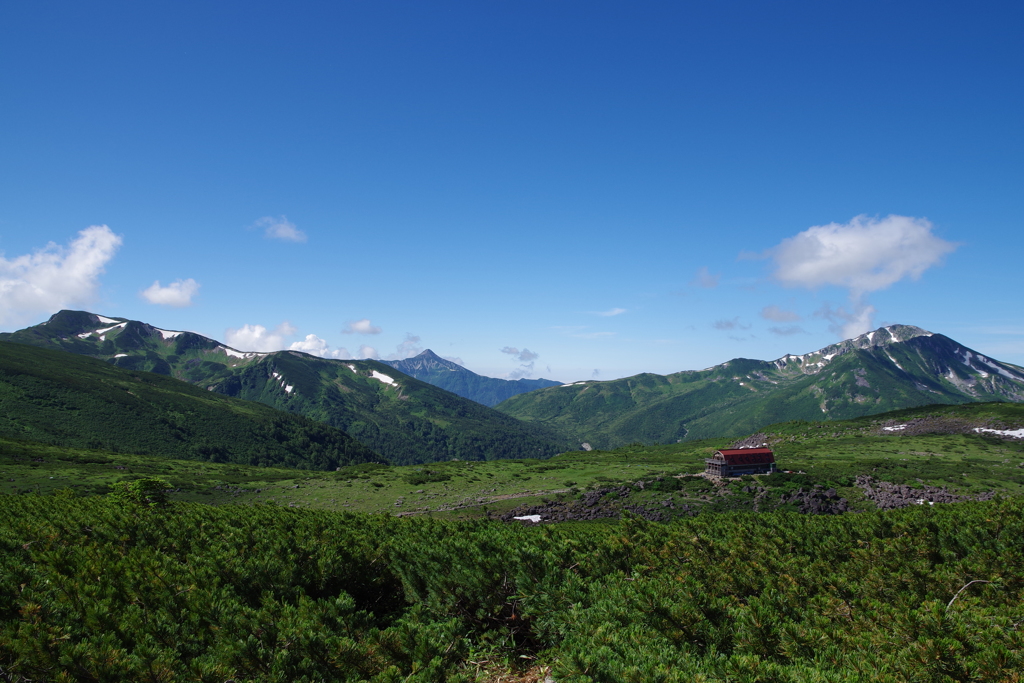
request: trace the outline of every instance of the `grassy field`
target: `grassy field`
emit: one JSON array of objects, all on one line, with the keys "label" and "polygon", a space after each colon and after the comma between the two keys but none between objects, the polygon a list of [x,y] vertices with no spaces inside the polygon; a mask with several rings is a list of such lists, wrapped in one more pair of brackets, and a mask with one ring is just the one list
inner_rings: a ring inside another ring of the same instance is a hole
[{"label": "grassy field", "polygon": [[5,494],[30,493],[48,494],[60,488],[71,488],[81,495],[104,494],[114,482],[147,477],[161,478],[177,490],[173,499],[219,504],[249,504],[258,503],[394,514],[432,514],[474,516],[499,512],[524,503],[600,485],[703,470],[702,460],[713,446],[689,444],[684,448],[621,449],[610,453],[570,453],[548,460],[515,460],[480,462],[454,462],[417,466],[357,465],[330,472],[244,466],[60,448],[31,443],[0,440],[0,480]]},{"label": "grassy field", "polygon": [[[454,462],[396,467],[366,463],[329,472],[222,464],[62,448],[26,442],[0,441],[0,482],[4,494],[48,493],[67,487],[82,495],[104,494],[114,482],[147,477],[162,479],[174,488],[173,499],[214,504],[265,504],[399,515],[424,515],[461,518],[500,515],[510,510],[549,502],[578,500],[588,491],[628,486],[628,504],[663,508],[669,517],[700,511],[754,510],[757,493],[774,508],[785,506],[784,497],[799,489],[833,489],[855,510],[874,508],[854,482],[858,474],[912,487],[939,487],[964,496],[993,490],[1009,496],[1024,494],[1024,443],[972,432],[972,423],[1013,427],[1015,419],[1024,424],[1024,407],[1002,404],[994,407],[962,406],[912,411],[842,422],[792,422],[765,428],[765,437],[774,447],[779,468],[792,473],[720,483],[679,475],[702,473],[704,459],[729,443],[723,440],[652,446],[632,445],[612,451],[569,452],[547,460],[512,460],[481,462]],[[928,429],[966,429],[969,433],[927,433]],[[609,492],[605,504],[617,505],[622,495]],[[885,430],[908,422],[908,428]]]}]

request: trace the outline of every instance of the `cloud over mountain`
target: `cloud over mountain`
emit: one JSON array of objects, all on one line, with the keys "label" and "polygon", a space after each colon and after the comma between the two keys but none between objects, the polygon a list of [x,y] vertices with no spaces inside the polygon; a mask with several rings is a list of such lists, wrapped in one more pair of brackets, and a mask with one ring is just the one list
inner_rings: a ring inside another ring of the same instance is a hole
[{"label": "cloud over mountain", "polygon": [[73,308],[83,306],[94,301],[99,284],[99,277],[122,243],[122,238],[105,225],[94,225],[80,231],[66,248],[52,242],[33,253],[8,259],[0,255],[0,324],[23,322],[40,313],[51,313],[63,308]]},{"label": "cloud over mountain", "polygon": [[519,348],[507,346],[501,349],[501,352],[512,356],[522,362],[528,362],[534,360],[539,357],[539,354],[533,352],[525,348],[520,351]]},{"label": "cloud over mountain", "polygon": [[156,280],[150,287],[140,292],[140,296],[150,303],[173,307],[185,307],[191,305],[193,296],[198,292],[200,285],[194,279],[190,278],[186,280],[178,279],[165,287],[161,286],[160,281]]},{"label": "cloud over mountain", "polygon": [[904,279],[918,279],[929,268],[940,263],[944,257],[959,246],[933,235],[933,224],[925,218],[891,215],[881,219],[860,215],[845,224],[833,223],[811,227],[767,250],[763,255],[774,260],[773,278],[784,286],[814,289],[829,285],[845,288],[849,294],[852,310],[836,309],[824,316],[833,322],[833,331],[845,338],[853,337],[872,329],[875,309],[864,302],[866,294],[884,289]]},{"label": "cloud over mountain", "polygon": [[916,279],[959,246],[932,235],[933,224],[927,219],[893,215],[880,219],[860,215],[845,224],[834,223],[809,228],[793,237],[788,238],[766,252],[776,265],[773,277],[784,285],[814,289],[827,284],[847,288],[854,297],[886,288],[905,278]]},{"label": "cloud over mountain", "polygon": [[272,331],[261,325],[244,325],[240,328],[230,328],[226,330],[225,339],[228,346],[243,351],[268,352],[282,350],[287,348],[286,338],[295,334],[297,329],[285,320]]},{"label": "cloud over mountain", "polygon": [[332,350],[327,342],[323,339],[314,334],[309,334],[301,341],[292,342],[288,348],[291,350],[300,351],[325,358],[344,359],[350,359],[351,355],[346,348],[342,347]]},{"label": "cloud over mountain", "polygon": [[507,346],[501,349],[502,353],[510,355],[521,363],[519,367],[509,373],[508,378],[513,379],[527,378],[533,373],[535,366],[534,362],[540,355],[525,348],[521,350],[516,347]]},{"label": "cloud over mountain", "polygon": [[343,334],[380,334],[383,328],[372,325],[370,320],[365,318],[360,320],[347,322],[342,330]]},{"label": "cloud over mountain", "polygon": [[408,332],[403,341],[397,347],[395,353],[387,355],[387,360],[403,360],[417,355],[424,350],[422,346],[420,346],[421,338]]}]

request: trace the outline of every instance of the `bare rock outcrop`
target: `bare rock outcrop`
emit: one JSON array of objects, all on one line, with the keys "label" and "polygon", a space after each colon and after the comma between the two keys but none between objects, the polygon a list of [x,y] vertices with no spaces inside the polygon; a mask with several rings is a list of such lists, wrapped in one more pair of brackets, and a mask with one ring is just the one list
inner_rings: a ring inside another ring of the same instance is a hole
[{"label": "bare rock outcrop", "polygon": [[952,493],[945,487],[938,487],[924,486],[916,488],[903,484],[897,484],[878,480],[868,475],[860,475],[856,477],[855,484],[864,491],[865,497],[875,503],[878,509],[895,509],[914,505],[991,500],[995,495],[995,491],[988,491],[973,495],[963,495]]}]

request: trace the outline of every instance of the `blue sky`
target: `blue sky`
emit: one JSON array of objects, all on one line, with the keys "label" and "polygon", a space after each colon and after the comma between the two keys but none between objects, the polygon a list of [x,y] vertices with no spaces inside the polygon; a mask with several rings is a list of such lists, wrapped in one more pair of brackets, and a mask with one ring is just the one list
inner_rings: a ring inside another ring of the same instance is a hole
[{"label": "blue sky", "polygon": [[919,325],[1005,361],[1024,364],[1021,282],[1024,194],[1024,10],[1019,3],[873,2],[382,2],[3,3],[0,14],[0,330],[38,323],[59,308],[76,308],[197,331],[245,349],[301,348],[325,355],[399,357],[428,347],[485,375],[576,380],[701,368],[736,357],[769,359],[819,348],[847,335],[892,322]]}]

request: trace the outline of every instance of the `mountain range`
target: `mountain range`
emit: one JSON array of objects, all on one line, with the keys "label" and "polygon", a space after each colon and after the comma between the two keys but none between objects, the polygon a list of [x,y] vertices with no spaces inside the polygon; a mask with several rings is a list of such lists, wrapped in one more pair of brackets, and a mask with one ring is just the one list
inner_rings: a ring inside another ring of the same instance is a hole
[{"label": "mountain range", "polygon": [[561,386],[549,380],[505,380],[483,377],[427,351],[404,361],[344,360],[326,359],[296,351],[244,352],[193,332],[166,330],[141,322],[78,311],[61,311],[40,325],[0,335],[1,340],[89,356],[124,371],[162,374],[223,395],[257,402],[335,427],[394,464],[532,457],[541,459],[569,449],[609,449],[636,442],[649,444],[749,434],[768,424],[797,420],[847,419],[924,405],[996,401],[1024,402],[1024,368],[994,360],[945,336],[907,325],[891,325],[813,352],[766,361],[738,358],[706,369],[662,375],[647,373],[611,381],[583,381]]},{"label": "mountain range", "polygon": [[384,360],[380,361],[408,375],[484,405],[492,407],[516,395],[543,388],[554,386],[561,386],[561,382],[545,379],[527,379],[509,380],[479,375],[452,361],[440,357],[428,349],[414,357],[395,361]]},{"label": "mountain range", "polygon": [[342,466],[379,461],[381,457],[339,429],[299,415],[279,411],[259,403],[231,398],[162,375],[116,368],[100,360],[21,344],[0,341],[0,438],[12,449],[10,441],[42,443],[64,449],[87,449],[236,464],[285,466],[303,469],[332,470]]},{"label": "mountain range", "polygon": [[994,360],[945,336],[907,325],[891,325],[804,355],[788,355],[773,361],[736,359],[703,370],[661,375],[647,373],[610,381],[584,381],[515,396],[496,407],[517,418],[557,428],[585,447],[608,449],[634,442],[655,443],[748,434],[765,425],[792,420],[846,419],[929,404],[953,404],[986,401],[1024,401],[1024,368]]},{"label": "mountain range", "polygon": [[560,434],[540,424],[529,424],[406,375],[385,364],[370,360],[331,360],[295,351],[263,353],[239,351],[193,332],[166,330],[138,321],[103,316],[81,311],[59,311],[44,323],[0,336],[1,340],[90,356],[125,370],[149,372],[169,376],[227,396],[255,401],[336,427],[396,465],[438,461],[533,457],[545,458],[568,449],[571,444]]}]

